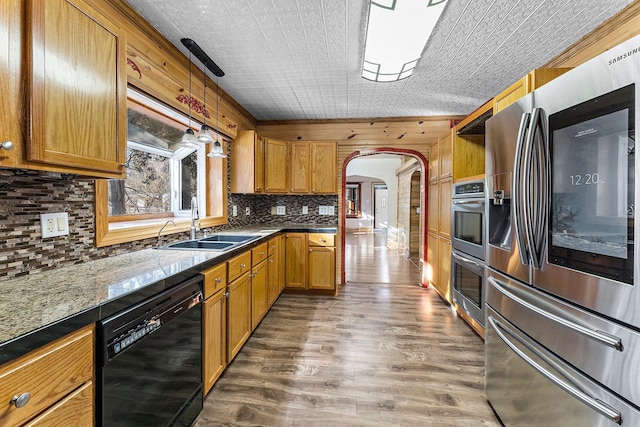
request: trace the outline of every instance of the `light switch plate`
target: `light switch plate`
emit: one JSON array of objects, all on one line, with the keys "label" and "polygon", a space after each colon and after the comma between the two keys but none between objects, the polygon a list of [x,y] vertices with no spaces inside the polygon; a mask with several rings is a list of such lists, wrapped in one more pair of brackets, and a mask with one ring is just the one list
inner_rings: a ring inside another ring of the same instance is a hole
[{"label": "light switch plate", "polygon": [[308,214],[308,206],[303,206],[302,209],[302,214],[304,215]]},{"label": "light switch plate", "polygon": [[42,238],[47,238],[61,236],[69,234],[68,213],[62,212],[58,213],[42,214],[40,216],[41,224]]},{"label": "light switch plate", "polygon": [[250,215],[250,207],[246,207],[246,210],[245,211],[247,216]]},{"label": "light switch plate", "polygon": [[234,205],[232,207],[232,214],[234,217],[237,216],[237,207],[238,206]]},{"label": "light switch plate", "polygon": [[276,209],[276,214],[279,215],[285,215],[286,213],[286,207],[284,206],[277,206]]}]

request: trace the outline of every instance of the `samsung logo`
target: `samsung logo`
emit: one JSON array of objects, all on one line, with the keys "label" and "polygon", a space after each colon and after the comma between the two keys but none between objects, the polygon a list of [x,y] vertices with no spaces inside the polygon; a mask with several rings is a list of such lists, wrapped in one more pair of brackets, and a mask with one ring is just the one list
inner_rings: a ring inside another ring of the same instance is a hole
[{"label": "samsung logo", "polygon": [[608,61],[608,65],[611,65],[622,60],[639,52],[640,48],[636,48],[632,50],[631,50],[620,55]]}]

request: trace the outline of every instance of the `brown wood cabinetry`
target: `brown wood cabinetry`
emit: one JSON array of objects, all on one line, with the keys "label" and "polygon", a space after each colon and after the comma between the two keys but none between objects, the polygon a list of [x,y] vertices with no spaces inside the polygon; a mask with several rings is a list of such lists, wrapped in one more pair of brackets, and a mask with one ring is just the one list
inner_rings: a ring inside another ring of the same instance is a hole
[{"label": "brown wood cabinetry", "polygon": [[[8,78],[2,80],[7,89],[3,94],[2,128],[6,135],[0,135],[0,141],[13,140],[14,148],[12,153],[0,153],[0,166],[43,170],[100,177],[123,178],[126,144],[126,39],[124,31],[82,0],[30,0],[22,3],[11,0],[2,5],[10,9],[0,19],[9,21],[0,25],[0,42],[7,45],[7,62],[2,61],[0,73],[10,73]],[[22,92],[27,94],[23,105]]]},{"label": "brown wood cabinetry", "polygon": [[532,71],[514,83],[502,92],[493,98],[493,114],[495,114],[529,93],[570,70],[572,68],[539,68]]},{"label": "brown wood cabinetry", "polygon": [[336,142],[311,142],[311,192],[315,194],[335,194],[337,191],[337,146]]},{"label": "brown wood cabinetry", "polygon": [[264,156],[265,192],[270,193],[287,193],[287,155],[288,149],[286,141],[269,138],[264,138]]},{"label": "brown wood cabinetry", "polygon": [[267,274],[269,306],[271,306],[276,300],[284,287],[284,261],[282,259],[281,255],[284,255],[284,251],[281,247],[281,236],[276,236],[268,241],[268,270]]},{"label": "brown wood cabinetry", "polygon": [[442,236],[438,236],[438,279],[436,287],[443,298],[449,302],[452,302],[450,286],[451,240]]},{"label": "brown wood cabinetry", "polygon": [[227,264],[223,263],[202,272],[205,278],[204,283],[203,324],[203,378],[204,394],[208,392],[227,366],[226,327],[226,311],[227,303],[226,299],[227,271]]},{"label": "brown wood cabinetry", "polygon": [[260,261],[252,267],[251,279],[252,298],[251,296],[252,304],[251,318],[252,320],[252,330],[254,330],[267,312],[270,307],[269,303],[268,292],[267,271],[268,263],[264,260]]},{"label": "brown wood cabinetry", "polygon": [[[95,349],[94,325],[92,324],[29,353],[0,367],[0,425],[21,425],[29,420],[35,425],[93,425],[94,415],[94,371]],[[15,396],[25,396],[27,392],[30,396],[26,404],[18,409],[13,400]]]},{"label": "brown wood cabinetry", "polygon": [[441,179],[438,184],[439,190],[439,222],[438,231],[439,235],[447,238],[451,238],[451,215],[452,193],[452,178],[447,178],[445,179]]},{"label": "brown wood cabinetry", "polygon": [[251,313],[252,309],[251,274],[247,271],[228,285],[227,310],[227,362],[230,363],[239,351],[249,337],[252,331]]},{"label": "brown wood cabinetry", "polygon": [[429,152],[428,175],[428,181],[438,180],[440,174],[439,170],[438,141],[429,146]]},{"label": "brown wood cabinetry", "polygon": [[437,233],[429,232],[427,236],[427,279],[431,284],[437,288],[438,280],[438,274],[440,270],[440,267],[438,263],[438,237]]},{"label": "brown wood cabinetry", "polygon": [[307,285],[306,277],[307,275],[307,237],[306,233],[289,233],[285,235],[285,289],[306,289]]},{"label": "brown wood cabinetry", "polygon": [[335,235],[326,233],[290,233],[285,236],[286,276],[285,289],[292,290],[317,291],[334,293],[336,288],[335,283]]},{"label": "brown wood cabinetry", "polygon": [[434,233],[438,233],[439,221],[439,189],[438,180],[430,181],[428,185],[427,206],[427,221],[428,231]]},{"label": "brown wood cabinetry", "polygon": [[291,142],[289,148],[290,146],[290,184],[289,189],[290,193],[294,193],[304,194],[309,193],[310,151],[308,142]]},{"label": "brown wood cabinetry", "polygon": [[438,155],[439,175],[439,179],[450,178],[452,175],[452,157],[453,153],[452,136],[451,132],[441,137],[438,141]]},{"label": "brown wood cabinetry", "polygon": [[232,158],[231,165],[231,193],[264,193],[264,140],[253,130],[246,130],[244,131],[239,131],[235,140],[232,145],[231,154]]}]

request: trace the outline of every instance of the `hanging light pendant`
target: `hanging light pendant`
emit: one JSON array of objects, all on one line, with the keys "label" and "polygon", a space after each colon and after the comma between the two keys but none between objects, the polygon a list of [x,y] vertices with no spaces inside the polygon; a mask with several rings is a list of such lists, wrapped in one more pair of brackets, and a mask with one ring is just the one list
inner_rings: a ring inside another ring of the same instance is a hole
[{"label": "hanging light pendant", "polygon": [[204,90],[203,101],[204,106],[203,109],[203,125],[202,125],[197,138],[198,142],[203,143],[210,143],[214,142],[214,141],[211,135],[209,126],[206,125],[206,117],[207,113],[206,106],[206,84],[205,80],[206,74],[203,68],[203,86]]},{"label": "hanging light pendant", "polygon": [[191,126],[191,113],[192,91],[192,83],[191,60],[191,52],[189,52],[189,96],[188,101],[189,121],[189,125],[182,137],[179,144],[180,146],[188,148],[197,148],[197,139],[194,131]]},{"label": "hanging light pendant", "polygon": [[219,80],[217,75],[216,77],[216,139],[213,145],[211,151],[207,155],[208,157],[217,158],[225,158],[227,157],[223,150],[221,143],[219,141]]}]

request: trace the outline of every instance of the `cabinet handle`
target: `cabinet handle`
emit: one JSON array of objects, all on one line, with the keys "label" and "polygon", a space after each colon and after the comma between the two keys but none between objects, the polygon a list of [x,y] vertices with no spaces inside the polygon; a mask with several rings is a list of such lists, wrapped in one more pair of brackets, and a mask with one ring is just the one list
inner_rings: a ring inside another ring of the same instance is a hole
[{"label": "cabinet handle", "polygon": [[271,259],[268,261],[271,263],[275,262]]},{"label": "cabinet handle", "polygon": [[269,188],[265,188],[265,191],[269,191]]},{"label": "cabinet handle", "polygon": [[246,264],[240,264],[240,268],[243,269],[247,268],[246,267]]},{"label": "cabinet handle", "polygon": [[260,252],[260,256],[264,256],[265,254],[265,252]]},{"label": "cabinet handle", "polygon": [[314,250],[310,249],[309,248],[309,252],[312,252]]},{"label": "cabinet handle", "polygon": [[222,281],[222,279],[220,278],[216,278],[215,281],[215,283],[221,283]]},{"label": "cabinet handle", "polygon": [[25,406],[29,401],[31,396],[29,392],[25,392],[19,395],[16,395],[11,399],[10,404],[14,404],[16,408],[21,408]]},{"label": "cabinet handle", "polygon": [[0,143],[0,149],[3,149],[8,151],[13,150],[14,146],[13,142],[9,141],[4,141]]},{"label": "cabinet handle", "polygon": [[229,292],[227,292],[229,291],[225,292],[224,296],[225,298],[229,298]]}]

